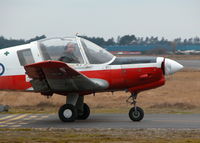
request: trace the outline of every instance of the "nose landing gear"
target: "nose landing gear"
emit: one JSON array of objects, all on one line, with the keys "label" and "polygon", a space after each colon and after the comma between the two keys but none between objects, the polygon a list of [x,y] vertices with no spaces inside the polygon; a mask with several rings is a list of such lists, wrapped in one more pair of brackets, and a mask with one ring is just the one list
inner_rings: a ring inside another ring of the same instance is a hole
[{"label": "nose landing gear", "polygon": [[144,116],[144,112],[143,109],[137,106],[136,105],[137,93],[132,93],[130,97],[126,100],[126,102],[132,104],[130,105],[134,105],[134,107],[132,107],[129,111],[129,118],[133,121],[141,121],[142,120]]}]

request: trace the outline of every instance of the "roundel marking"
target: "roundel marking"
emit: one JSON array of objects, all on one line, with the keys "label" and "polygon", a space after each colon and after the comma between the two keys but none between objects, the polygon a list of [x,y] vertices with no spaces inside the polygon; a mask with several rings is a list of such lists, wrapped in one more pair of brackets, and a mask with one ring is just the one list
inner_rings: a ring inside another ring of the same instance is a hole
[{"label": "roundel marking", "polygon": [[1,62],[0,64],[0,76],[3,75],[4,71],[5,73],[5,68],[3,64]]}]

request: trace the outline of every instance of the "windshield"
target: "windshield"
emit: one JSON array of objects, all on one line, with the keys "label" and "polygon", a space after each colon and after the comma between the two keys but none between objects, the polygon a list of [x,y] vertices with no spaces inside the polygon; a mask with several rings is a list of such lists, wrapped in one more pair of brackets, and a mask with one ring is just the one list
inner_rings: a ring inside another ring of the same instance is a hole
[{"label": "windshield", "polygon": [[81,37],[81,42],[84,49],[86,55],[90,64],[101,64],[106,63],[112,60],[114,56],[110,53],[99,46],[89,41],[82,38]]},{"label": "windshield", "polygon": [[43,56],[44,60],[51,60],[62,61],[68,63],[84,63],[81,53],[75,38],[65,39],[58,38],[54,39],[51,39],[39,42],[39,46]]}]

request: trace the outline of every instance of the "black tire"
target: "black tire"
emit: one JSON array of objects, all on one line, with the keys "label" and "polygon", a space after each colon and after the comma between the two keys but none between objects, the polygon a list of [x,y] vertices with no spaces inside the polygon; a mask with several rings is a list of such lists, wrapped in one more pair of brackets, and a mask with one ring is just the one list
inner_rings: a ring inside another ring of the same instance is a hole
[{"label": "black tire", "polygon": [[90,110],[89,106],[85,103],[83,105],[83,113],[78,114],[78,115],[77,119],[82,120],[84,120],[88,118],[90,114]]},{"label": "black tire", "polygon": [[64,122],[74,122],[76,120],[77,116],[77,111],[76,107],[70,104],[66,104],[62,106],[61,106],[58,113],[59,115],[60,120]]},{"label": "black tire", "polygon": [[130,109],[129,112],[129,116],[132,121],[141,121],[142,120],[144,116],[144,112],[142,108],[138,107],[136,107],[136,111],[135,112],[135,107],[134,107]]}]

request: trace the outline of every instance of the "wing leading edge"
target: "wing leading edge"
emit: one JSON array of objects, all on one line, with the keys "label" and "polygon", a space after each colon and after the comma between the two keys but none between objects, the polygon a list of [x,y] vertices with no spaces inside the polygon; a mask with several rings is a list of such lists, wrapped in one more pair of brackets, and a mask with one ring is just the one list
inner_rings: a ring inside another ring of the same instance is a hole
[{"label": "wing leading edge", "polygon": [[57,61],[43,61],[45,62],[41,62],[28,65],[24,66],[27,75],[31,78],[30,83],[32,84],[33,88],[36,92],[47,93],[57,93],[74,92],[78,92],[87,91],[85,92],[94,91],[98,91],[106,89],[109,85],[108,82],[102,79],[89,78],[72,68],[63,62]]}]

